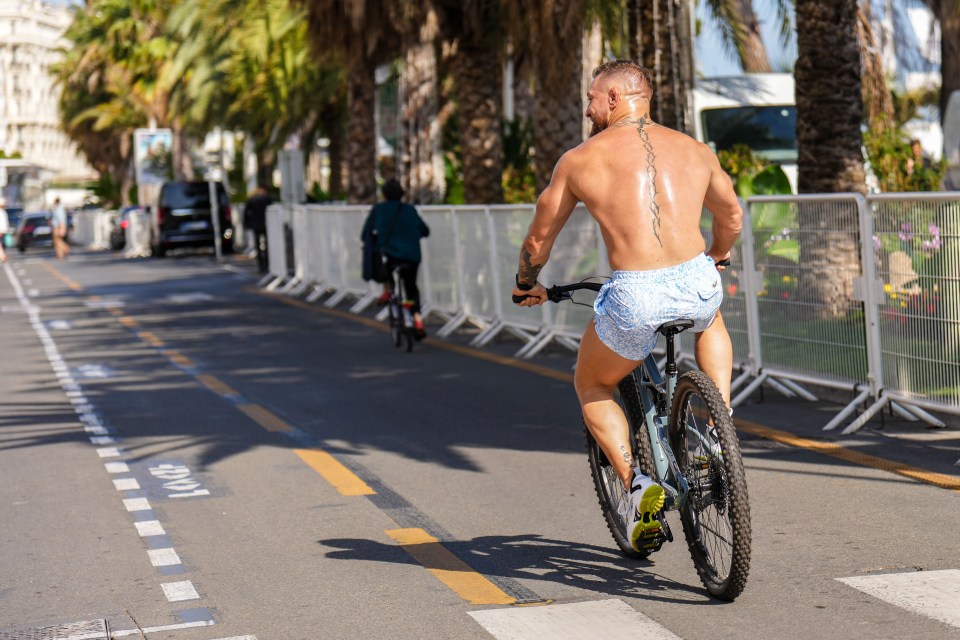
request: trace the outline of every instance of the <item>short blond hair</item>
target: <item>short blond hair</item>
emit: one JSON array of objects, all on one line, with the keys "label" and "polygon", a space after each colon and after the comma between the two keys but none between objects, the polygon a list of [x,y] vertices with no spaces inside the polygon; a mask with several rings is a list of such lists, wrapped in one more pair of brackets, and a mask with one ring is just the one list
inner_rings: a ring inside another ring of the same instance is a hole
[{"label": "short blond hair", "polygon": [[647,100],[652,99],[654,90],[651,71],[629,59],[616,59],[604,63],[595,68],[591,74],[594,79],[604,76],[615,76],[621,78],[632,85],[631,89]]}]

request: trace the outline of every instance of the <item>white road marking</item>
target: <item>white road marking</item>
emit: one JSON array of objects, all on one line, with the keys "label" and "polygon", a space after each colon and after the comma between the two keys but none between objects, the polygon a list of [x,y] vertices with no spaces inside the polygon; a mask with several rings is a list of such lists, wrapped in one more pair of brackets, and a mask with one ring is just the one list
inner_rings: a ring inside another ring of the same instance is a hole
[{"label": "white road marking", "polygon": [[910,611],[945,623],[951,626],[960,628],[960,570],[919,571],[905,573],[870,575],[836,579],[879,599]]},{"label": "white road marking", "polygon": [[593,640],[597,638],[622,636],[628,628],[630,636],[647,640],[682,640],[676,635],[620,600],[608,600],[530,607],[516,607],[468,612],[479,624],[498,640]]},{"label": "white road marking", "polygon": [[72,327],[69,321],[63,320],[52,320],[47,323],[48,329],[59,330],[70,330]]},{"label": "white road marking", "polygon": [[141,537],[147,537],[152,536],[165,535],[165,531],[159,521],[155,520],[149,521],[134,522],[138,532]]},{"label": "white road marking", "polygon": [[[166,631],[171,631],[211,626],[215,624],[214,619],[194,622],[148,627],[141,629],[117,630],[110,629],[110,634],[111,638],[116,638],[132,636],[142,636],[149,633],[158,633]],[[65,640],[86,640],[89,638],[96,638],[97,636],[83,635],[85,636],[71,636]]]},{"label": "white road marking", "polygon": [[163,591],[169,602],[176,602],[197,599],[200,597],[193,585],[191,581],[186,581],[161,584]]},{"label": "white road marking", "polygon": [[181,561],[174,548],[163,548],[161,549],[156,549],[148,550],[148,554],[152,565],[156,567],[180,565]]},{"label": "white road marking", "polygon": [[98,448],[97,450],[98,456],[102,458],[111,457],[117,457],[121,455],[119,448],[115,447]]},{"label": "white road marking", "polygon": [[113,482],[117,490],[121,491],[136,490],[140,489],[140,486],[137,480],[133,478],[125,478],[121,479],[114,479]]},{"label": "white road marking", "polygon": [[89,438],[91,443],[95,445],[101,445],[114,444],[118,441],[112,437],[108,436],[93,436]]},{"label": "white road marking", "polygon": [[30,297],[37,297],[39,294],[39,290],[35,288],[32,288],[27,291],[27,295]]},{"label": "white road marking", "polygon": [[108,462],[104,464],[107,472],[112,474],[129,472],[129,466],[124,462]]},{"label": "white road marking", "polygon": [[83,303],[87,308],[94,309],[121,308],[125,306],[124,302],[120,300],[100,300],[94,301],[88,300]]},{"label": "white road marking", "polygon": [[97,425],[98,426],[87,426],[83,429],[88,433],[91,433],[95,435],[104,435],[108,434],[108,430],[105,427]]},{"label": "white road marking", "polygon": [[127,511],[131,512],[152,510],[147,498],[130,498],[122,500]]}]

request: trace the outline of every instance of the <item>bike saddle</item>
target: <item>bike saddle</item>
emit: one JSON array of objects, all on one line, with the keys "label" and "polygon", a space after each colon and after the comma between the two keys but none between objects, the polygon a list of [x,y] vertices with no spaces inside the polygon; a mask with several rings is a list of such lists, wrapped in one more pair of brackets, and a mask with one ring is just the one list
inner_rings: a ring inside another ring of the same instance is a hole
[{"label": "bike saddle", "polygon": [[694,325],[694,321],[686,319],[682,319],[665,323],[658,327],[657,331],[665,336],[672,336],[680,333]]}]

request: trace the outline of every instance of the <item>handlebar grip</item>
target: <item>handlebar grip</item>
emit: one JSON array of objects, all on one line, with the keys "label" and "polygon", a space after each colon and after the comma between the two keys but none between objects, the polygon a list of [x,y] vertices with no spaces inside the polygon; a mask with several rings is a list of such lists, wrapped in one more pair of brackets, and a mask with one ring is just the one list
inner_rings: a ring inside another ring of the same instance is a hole
[{"label": "handlebar grip", "polygon": [[725,259],[719,261],[715,263],[717,267],[718,266],[729,266],[731,263],[730,259]]},{"label": "handlebar grip", "polygon": [[531,296],[525,295],[520,296],[514,295],[512,295],[512,301],[515,303],[519,303],[530,297]]}]

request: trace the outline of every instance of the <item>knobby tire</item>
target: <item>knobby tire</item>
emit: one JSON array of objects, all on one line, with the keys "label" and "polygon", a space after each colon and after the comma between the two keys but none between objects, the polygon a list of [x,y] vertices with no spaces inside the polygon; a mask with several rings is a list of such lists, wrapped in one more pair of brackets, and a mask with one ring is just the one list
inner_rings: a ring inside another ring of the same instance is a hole
[{"label": "knobby tire", "polygon": [[682,374],[678,380],[671,412],[670,431],[671,444],[681,471],[690,484],[690,493],[680,512],[685,535],[693,561],[702,583],[713,596],[731,602],[744,590],[749,572],[751,549],[751,521],[749,501],[740,448],[733,423],[720,393],[711,379],[698,370]]}]

